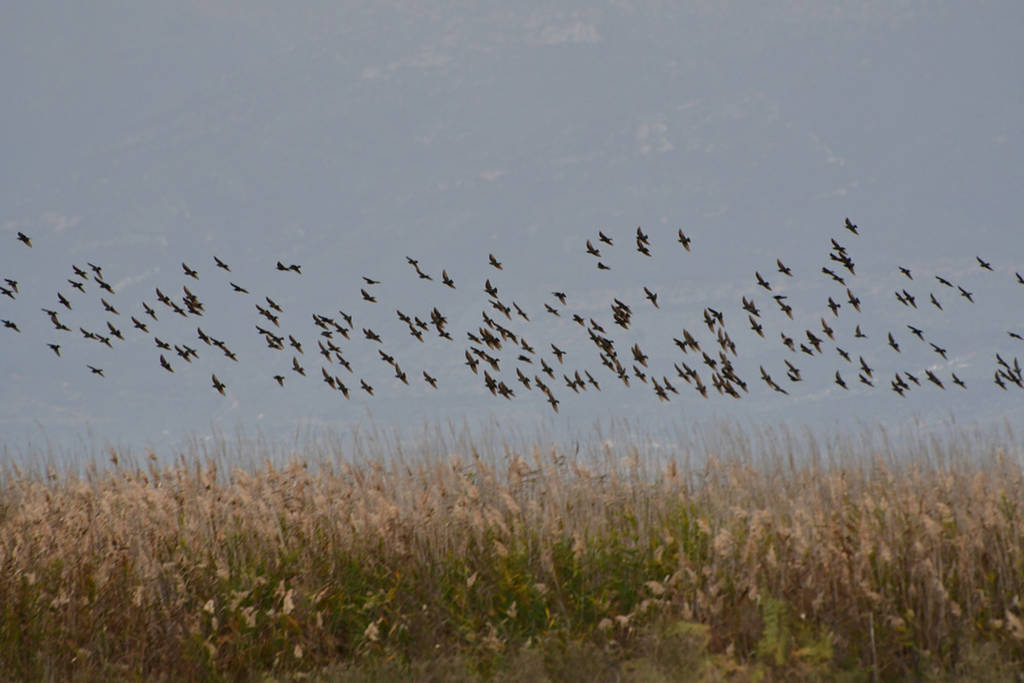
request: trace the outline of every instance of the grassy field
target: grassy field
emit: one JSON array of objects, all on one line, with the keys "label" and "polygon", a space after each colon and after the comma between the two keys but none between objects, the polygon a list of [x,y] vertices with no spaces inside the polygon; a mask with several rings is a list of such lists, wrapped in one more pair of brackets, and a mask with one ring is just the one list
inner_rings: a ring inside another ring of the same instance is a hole
[{"label": "grassy field", "polygon": [[879,430],[845,440],[734,428],[715,435],[703,452],[609,441],[586,451],[461,437],[411,455],[398,446],[364,444],[353,454],[313,448],[307,458],[241,464],[224,454],[186,453],[170,465],[152,457],[128,464],[112,449],[108,462],[75,469],[30,471],[7,465],[0,474],[0,679],[465,680],[894,680],[1019,680],[1024,661],[1024,488],[1019,449],[1008,432],[892,440]]}]

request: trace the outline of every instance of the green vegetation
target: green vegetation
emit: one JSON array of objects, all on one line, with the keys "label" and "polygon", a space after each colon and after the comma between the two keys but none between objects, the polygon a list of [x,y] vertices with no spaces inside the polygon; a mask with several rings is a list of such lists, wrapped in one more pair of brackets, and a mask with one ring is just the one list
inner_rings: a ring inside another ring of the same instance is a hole
[{"label": "green vegetation", "polygon": [[81,473],[28,474],[10,465],[0,476],[0,678],[418,680],[887,680],[900,679],[1013,680],[1024,664],[1024,475],[1014,446],[958,441],[877,453],[793,456],[791,435],[761,437],[757,460],[747,439],[735,434],[737,456],[703,457],[698,465],[642,455],[636,447],[605,446],[603,458],[570,457],[555,447],[481,453],[466,439],[434,458],[370,452],[354,463],[340,459],[229,469],[224,457],[184,456],[171,466],[118,464]]}]

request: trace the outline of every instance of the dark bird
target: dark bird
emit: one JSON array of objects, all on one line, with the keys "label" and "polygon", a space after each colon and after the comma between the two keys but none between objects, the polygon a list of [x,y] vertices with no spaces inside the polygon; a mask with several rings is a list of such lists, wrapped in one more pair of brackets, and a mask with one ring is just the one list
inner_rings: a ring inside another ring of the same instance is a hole
[{"label": "dark bird", "polygon": [[422,373],[425,380],[428,383],[435,389],[437,388],[437,379],[428,374],[425,370]]},{"label": "dark bird", "polygon": [[1015,273],[1018,283],[1024,285],[1024,276],[1022,276],[1019,272],[1015,272]]},{"label": "dark bird", "polygon": [[870,377],[873,371],[871,367],[867,365],[866,361],[864,360],[862,356],[859,356],[860,367],[864,374]]},{"label": "dark bird", "polygon": [[1,320],[5,328],[12,329],[16,332],[21,332],[18,326],[13,322],[9,320]]},{"label": "dark bird", "polygon": [[1008,331],[1008,335],[1012,338],[1022,341],[1024,341],[1024,336],[1018,333],[1012,331]]},{"label": "dark bird", "polygon": [[959,291],[962,296],[972,303],[973,303],[973,297],[972,293],[966,290],[962,287],[958,286]]},{"label": "dark bird", "polygon": [[837,346],[836,349],[837,353],[848,363],[852,363],[851,357],[848,352],[841,348]]},{"label": "dark bird", "polygon": [[845,286],[845,280],[840,276],[830,269],[826,267],[822,267],[821,272],[828,275],[835,281]]},{"label": "dark bird", "polygon": [[556,291],[551,293],[559,300],[562,305],[567,305],[567,296],[565,292]]},{"label": "dark bird", "polygon": [[293,264],[286,266],[280,261],[276,261],[276,267],[278,271],[292,271],[298,274],[301,274],[301,265]]},{"label": "dark bird", "polygon": [[866,336],[861,330],[860,326],[858,325],[857,324],[855,331],[855,338],[867,338],[867,334]]},{"label": "dark bird", "polygon": [[870,387],[874,387],[873,382],[869,378],[862,374],[858,374],[858,378],[860,382]]},{"label": "dark bird", "polygon": [[292,370],[305,377],[305,371],[303,367],[298,363],[297,357],[293,356],[293,363]]},{"label": "dark bird", "polygon": [[76,275],[84,280],[88,280],[88,276],[85,270],[80,268],[73,264],[72,266],[73,270]]},{"label": "dark bird", "polygon": [[910,306],[916,309],[917,308],[916,303],[916,298],[904,289],[902,291],[904,299]]},{"label": "dark bird", "polygon": [[842,388],[848,390],[848,386],[847,385],[840,375],[838,369],[835,373],[835,383]]},{"label": "dark bird", "polygon": [[110,284],[98,276],[93,279],[99,284],[100,288],[114,295],[114,291]]},{"label": "dark bird", "polygon": [[636,239],[638,243],[647,244],[649,243],[649,236],[643,232],[639,225],[636,232]]},{"label": "dark bird", "polygon": [[838,312],[840,305],[831,298],[833,297],[828,297],[828,307],[832,312],[834,316],[838,316]]},{"label": "dark bird", "polygon": [[940,303],[932,293],[929,293],[931,303],[940,310],[944,310],[943,309]]},{"label": "dark bird", "polygon": [[279,375],[274,375],[273,378],[279,384],[282,388],[284,383],[285,379],[286,378],[282,375],[278,374]]},{"label": "dark bird", "polygon": [[948,287],[952,288],[954,285],[948,280],[940,276],[935,276],[936,280],[942,284]]},{"label": "dark bird", "polygon": [[372,330],[368,328],[363,328],[364,337],[370,341],[374,341],[378,343],[382,343],[381,337]]},{"label": "dark bird", "polygon": [[375,280],[371,278],[364,276],[362,276],[362,278],[367,285],[370,286],[380,284],[382,283],[378,280]]},{"label": "dark bird", "polygon": [[680,228],[678,231],[678,240],[681,245],[688,251],[690,251],[690,247],[691,239],[685,235]]},{"label": "dark bird", "polygon": [[792,273],[791,269],[783,264],[780,259],[777,259],[778,272],[787,276],[792,277]]},{"label": "dark bird", "polygon": [[595,248],[590,240],[586,240],[586,249],[587,253],[592,255],[598,258],[601,256],[600,251],[596,248]]},{"label": "dark bird", "polygon": [[228,282],[235,292],[247,294],[250,292],[248,290],[232,282]]},{"label": "dark bird", "polygon": [[808,340],[814,347],[816,352],[821,353],[821,346],[822,340],[808,330],[805,330],[805,333]]},{"label": "dark bird", "polygon": [[13,300],[15,300],[14,291],[6,288],[0,287],[0,294],[7,296]]},{"label": "dark bird", "polygon": [[283,312],[283,308],[268,296],[264,297],[270,308],[278,312]]},{"label": "dark bird", "polygon": [[597,264],[597,268],[600,270],[610,270],[610,267],[606,266],[606,265],[599,261]]},{"label": "dark bird", "polygon": [[104,372],[102,368],[98,368],[87,364],[87,366],[93,374],[98,375],[102,377],[104,376]]},{"label": "dark bird", "polygon": [[565,352],[553,344],[551,344],[552,351],[556,356],[560,364],[563,362],[563,357],[565,356]]},{"label": "dark bird", "polygon": [[755,318],[751,315],[747,315],[750,322],[751,328],[754,332],[758,334],[762,338],[764,338],[763,326],[759,324]]},{"label": "dark bird", "polygon": [[888,343],[894,350],[898,352],[900,351],[899,344],[895,340],[892,333],[889,331],[888,338]]},{"label": "dark bird", "polygon": [[977,260],[981,268],[991,271],[994,271],[990,263],[983,260],[981,258],[976,256],[976,260]]},{"label": "dark bird", "polygon": [[824,333],[830,339],[834,340],[834,330],[827,323],[824,318],[821,318],[822,329]]},{"label": "dark bird", "polygon": [[758,285],[764,288],[768,291],[771,291],[771,287],[769,283],[761,276],[759,272],[755,272],[756,280]]},{"label": "dark bird", "polygon": [[143,307],[146,314],[150,316],[154,320],[158,320],[154,310],[146,302],[142,302]]},{"label": "dark bird", "polygon": [[371,396],[373,396],[373,387],[368,384],[362,379],[360,379],[361,388],[365,391]]},{"label": "dark bird", "polygon": [[449,277],[446,270],[442,270],[442,280],[443,284],[451,288],[451,289],[455,289],[454,280]]},{"label": "dark bird", "polygon": [[612,246],[613,242],[611,238],[604,234],[603,232],[599,231],[599,240],[607,245]]},{"label": "dark bird", "polygon": [[103,298],[101,296],[101,302],[106,312],[109,312],[115,315],[119,315],[119,313],[114,306],[113,306]]},{"label": "dark bird", "polygon": [[230,267],[224,262],[215,255],[213,257],[217,267],[218,267],[226,271],[230,272]]},{"label": "dark bird", "polygon": [[902,266],[898,266],[899,270],[909,279],[913,279],[910,269],[907,268]]},{"label": "dark bird", "polygon": [[60,350],[61,346],[57,344],[49,343],[46,345],[53,350],[55,354],[56,354],[59,358],[61,354]]},{"label": "dark bird", "polygon": [[123,341],[124,339],[122,332],[118,328],[114,327],[108,320],[107,324],[110,334],[115,337]]},{"label": "dark bird", "polygon": [[966,390],[966,385],[955,373],[951,373],[952,381],[957,385]]},{"label": "dark bird", "polygon": [[489,264],[497,269],[502,270],[502,263],[498,261],[493,254],[489,254]]},{"label": "dark bird", "polygon": [[848,300],[849,304],[858,312],[860,312],[860,299],[853,294],[851,290],[847,287]]},{"label": "dark bird", "polygon": [[361,289],[360,291],[363,299],[369,302],[376,303],[376,298],[367,293],[365,289]]},{"label": "dark bird", "polygon": [[222,395],[225,395],[225,384],[220,381],[215,374],[211,374],[212,382],[212,387]]},{"label": "dark bird", "polygon": [[910,331],[922,341],[924,341],[923,332],[922,330],[913,326],[908,324],[907,327]]},{"label": "dark bird", "polygon": [[5,278],[6,284],[10,287],[13,292],[18,293],[18,282],[10,278]]},{"label": "dark bird", "polygon": [[845,227],[851,232],[855,234],[859,234],[857,225],[852,223],[849,218],[845,218]]},{"label": "dark bird", "polygon": [[75,289],[83,293],[85,292],[84,286],[82,282],[77,281],[69,279],[66,281]]},{"label": "dark bird", "polygon": [[925,369],[925,373],[929,381],[933,382],[937,386],[942,389],[944,389],[944,385],[942,383],[934,373],[930,370]]},{"label": "dark bird", "polygon": [[659,308],[657,301],[657,297],[658,295],[650,290],[645,286],[643,288],[647,299],[649,299],[655,308]]},{"label": "dark bird", "polygon": [[944,360],[947,360],[947,350],[934,344],[935,343],[930,343],[930,344],[934,351],[940,355]]},{"label": "dark bird", "polygon": [[173,373],[174,372],[172,367],[163,354],[160,354],[160,363],[163,368],[169,372]]},{"label": "dark bird", "polygon": [[171,346],[167,343],[156,337],[154,337],[155,344],[160,348],[166,350],[170,350]]},{"label": "dark bird", "polygon": [[19,231],[17,234],[17,239],[22,242],[28,247],[32,247],[31,238],[26,235],[22,232]]},{"label": "dark bird", "polygon": [[182,267],[185,275],[193,278],[198,280],[198,272],[195,270],[190,268],[186,263],[182,262]]},{"label": "dark bird", "polygon": [[544,305],[547,312],[560,317],[559,311],[548,304],[546,302]]}]

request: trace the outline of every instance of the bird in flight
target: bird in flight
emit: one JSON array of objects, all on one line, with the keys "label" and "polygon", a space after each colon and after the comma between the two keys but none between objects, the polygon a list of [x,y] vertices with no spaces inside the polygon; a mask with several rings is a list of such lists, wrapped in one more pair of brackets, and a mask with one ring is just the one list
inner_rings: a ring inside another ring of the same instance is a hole
[{"label": "bird in flight", "polygon": [[225,391],[226,385],[217,378],[216,374],[212,374],[212,387],[222,395],[225,395]]},{"label": "bird in flight", "polygon": [[87,364],[87,366],[93,374],[100,375],[98,376],[104,377],[104,372],[102,368],[95,367]]},{"label": "bird in flight", "polygon": [[186,263],[182,262],[182,267],[184,272],[186,276],[192,277],[194,279],[198,280],[198,272],[194,269],[190,268]]},{"label": "bird in flight", "polygon": [[229,272],[231,271],[230,267],[224,262],[215,255],[213,257],[217,267]]},{"label": "bird in flight", "polygon": [[859,234],[857,225],[852,223],[848,217],[845,220],[845,226],[848,230],[854,234]]},{"label": "bird in flight", "polygon": [[603,232],[599,231],[598,240],[612,247],[613,243],[611,238],[604,234]]},{"label": "bird in flight", "polygon": [[657,301],[658,295],[650,290],[645,285],[643,288],[646,298],[648,298],[654,306],[655,308],[659,308]]},{"label": "bird in flight", "polygon": [[690,251],[691,247],[690,248],[691,239],[685,235],[681,229],[678,229],[678,240],[686,250],[686,251]]},{"label": "bird in flight", "polygon": [[293,264],[286,266],[280,261],[277,260],[276,267],[278,271],[292,271],[298,274],[301,274],[301,265]]},{"label": "bird in flight", "polygon": [[981,257],[976,256],[976,260],[978,261],[980,267],[989,271],[993,271],[993,269],[990,262],[987,262],[980,258]]},{"label": "bird in flight", "polygon": [[17,234],[17,239],[22,242],[27,246],[31,248],[32,246],[31,238],[26,235],[22,232],[19,231]]},{"label": "bird in flight", "polygon": [[502,270],[502,263],[498,261],[493,254],[489,254],[489,264],[497,269]]}]

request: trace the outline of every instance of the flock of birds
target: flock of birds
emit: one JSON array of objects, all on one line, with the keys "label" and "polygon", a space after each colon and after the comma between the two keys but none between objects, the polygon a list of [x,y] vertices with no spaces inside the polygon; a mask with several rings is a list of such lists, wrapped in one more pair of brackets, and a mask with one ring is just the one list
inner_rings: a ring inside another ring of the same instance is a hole
[{"label": "flock of birds", "polygon": [[[605,378],[630,386],[647,386],[660,401],[669,401],[687,387],[706,399],[712,392],[737,399],[750,391],[749,384],[733,362],[739,355],[724,312],[707,306],[695,332],[685,328],[672,340],[678,352],[671,374],[653,371],[648,353],[637,343],[626,349],[618,345],[609,329],[631,327],[635,306],[614,297],[609,304],[611,317],[603,323],[573,311],[567,293],[554,290],[542,310],[527,312],[516,301],[505,302],[489,277],[483,284],[490,309],[483,310],[478,328],[453,335],[445,314],[436,306],[421,317],[396,310],[397,319],[419,343],[428,335],[452,344],[464,343],[464,365],[493,396],[512,399],[518,391],[538,391],[556,413],[564,392],[600,391]],[[53,328],[55,338],[43,342],[60,358],[65,336],[111,348],[126,341],[126,334],[151,336],[156,361],[168,373],[199,358],[201,344],[237,363],[239,358],[226,342],[201,329],[206,305],[189,288],[188,281],[200,281],[200,268],[182,262],[182,290],[172,296],[155,287],[155,304],[143,300],[123,316],[114,290],[99,264],[72,265],[65,284],[56,293],[54,308],[42,308]],[[779,331],[777,340],[788,352],[783,366],[770,372],[761,364],[757,380],[781,395],[803,380],[800,364],[831,355],[839,365],[830,379],[843,391],[856,383],[869,387],[885,385],[901,397],[929,382],[939,389],[968,386],[956,373],[929,368],[895,371],[892,377],[882,377],[856,348],[868,336],[860,323],[839,312],[861,312],[861,301],[853,289],[857,267],[839,237],[831,237],[828,263],[820,269],[831,290],[824,293],[819,327]],[[223,272],[231,293],[251,300],[256,331],[267,347],[288,356],[268,378],[282,388],[293,377],[315,376],[315,365],[325,386],[349,399],[350,389],[374,396],[374,388],[346,357],[345,343],[354,337],[376,347],[375,357],[389,366],[398,382],[421,381],[436,390],[440,380],[425,369],[410,377],[378,332],[345,311],[312,314],[318,359],[311,362],[310,344],[281,328],[282,306],[270,296],[257,296],[231,279],[231,265],[213,255],[213,267]],[[585,334],[604,370],[592,372],[554,343],[533,346],[520,328],[537,315],[571,319]],[[775,337],[767,328],[794,320],[793,305],[759,270],[753,279],[764,298],[742,296],[738,308],[751,333],[764,340]],[[899,303],[912,310],[924,305],[946,310],[936,291],[973,305],[974,293],[946,277],[934,274],[926,299],[906,289],[923,283],[906,267],[898,267],[908,284],[893,292]],[[90,291],[98,297],[106,316],[75,331],[61,319]],[[1024,389],[1020,360],[996,353],[992,379],[1001,390]],[[176,316],[196,322],[195,338],[166,341],[159,337],[161,316]],[[609,271],[601,252],[616,248],[614,239],[601,231],[585,242],[585,253],[594,258],[598,271]],[[913,343],[926,344],[937,357],[948,360],[948,351],[914,324],[905,324]],[[368,304],[378,304],[380,281],[363,275],[360,298]],[[909,339],[903,330],[881,332],[890,353],[898,354]],[[652,257],[651,237],[639,226],[631,237],[637,253]],[[21,293],[17,279],[4,276],[0,296],[15,302]],[[405,257],[418,281],[435,281],[417,259]],[[771,277],[794,278],[793,269],[777,259]],[[658,293],[645,286],[641,305],[659,308]],[[276,262],[277,272],[301,277],[301,265]],[[691,251],[691,238],[678,229],[675,249]],[[227,384],[214,373],[210,377],[212,389],[226,396]],[[455,290],[455,280],[442,268],[437,284]],[[489,253],[487,267],[497,276],[504,264]],[[848,238],[859,235],[858,226],[846,218],[844,226]],[[3,330],[22,333],[17,321],[3,318]],[[979,270],[997,272],[990,262],[975,256]],[[33,246],[30,236],[18,231],[17,238],[27,249]],[[103,368],[89,363],[86,368],[96,377],[105,377]],[[1008,337],[1024,343],[1024,336],[1011,330]],[[853,327],[851,335],[840,335],[839,327]],[[779,310],[771,317],[762,304]],[[1024,276],[1015,272],[1017,284],[1024,285]]]}]

